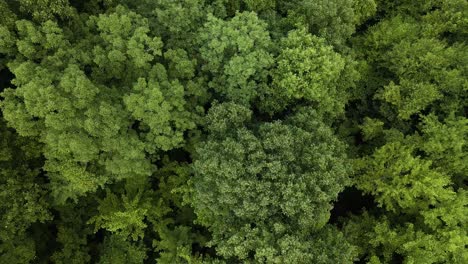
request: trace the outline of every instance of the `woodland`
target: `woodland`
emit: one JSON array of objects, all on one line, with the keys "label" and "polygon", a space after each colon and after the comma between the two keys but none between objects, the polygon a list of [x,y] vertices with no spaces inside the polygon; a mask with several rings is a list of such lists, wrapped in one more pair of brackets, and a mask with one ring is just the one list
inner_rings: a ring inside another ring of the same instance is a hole
[{"label": "woodland", "polygon": [[468,264],[468,5],[467,0],[0,0],[0,263],[129,264],[139,263],[184,264],[258,263],[287,264],[382,264]]}]

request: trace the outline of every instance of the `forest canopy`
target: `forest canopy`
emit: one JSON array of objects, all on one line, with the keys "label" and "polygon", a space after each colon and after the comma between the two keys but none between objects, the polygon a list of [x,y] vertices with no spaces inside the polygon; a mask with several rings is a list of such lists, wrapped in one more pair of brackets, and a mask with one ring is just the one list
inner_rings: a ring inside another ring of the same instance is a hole
[{"label": "forest canopy", "polygon": [[0,263],[100,263],[104,264],[169,263],[290,263],[343,264],[347,263],[468,264],[468,2],[464,0],[391,1],[369,0],[0,0]]}]

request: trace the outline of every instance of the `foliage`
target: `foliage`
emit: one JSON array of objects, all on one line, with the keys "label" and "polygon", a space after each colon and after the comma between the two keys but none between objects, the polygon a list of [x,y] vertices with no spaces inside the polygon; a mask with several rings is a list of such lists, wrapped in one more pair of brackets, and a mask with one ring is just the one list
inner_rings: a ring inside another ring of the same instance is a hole
[{"label": "foliage", "polygon": [[468,105],[467,2],[463,0],[397,1],[369,0],[88,0],[0,0],[0,209],[0,263],[400,263],[468,263],[467,245]]},{"label": "foliage", "polygon": [[321,112],[333,115],[338,115],[343,112],[346,99],[345,93],[337,89],[340,77],[343,73],[345,66],[345,60],[329,46],[325,44],[325,40],[309,34],[303,29],[289,32],[287,37],[283,38],[280,44],[281,51],[279,55],[276,59],[277,67],[272,70],[272,84],[267,88],[259,105],[264,107],[266,112],[275,112],[283,110],[289,105],[301,100],[303,100],[314,105]]},{"label": "foliage", "polygon": [[305,109],[284,122],[261,123],[256,125],[254,129],[249,129],[252,114],[249,109],[232,103],[213,106],[207,116],[207,129],[211,134],[201,147],[197,148],[197,158],[194,164],[193,193],[190,200],[198,216],[197,222],[208,227],[213,235],[212,243],[216,243],[219,254],[228,257],[237,257],[243,261],[253,252],[256,261],[265,263],[306,262],[312,261],[314,255],[309,255],[303,245],[315,240],[313,234],[327,223],[332,202],[347,183],[346,176],[349,172],[343,146],[333,135],[332,131],[318,120],[313,110]]},{"label": "foliage", "polygon": [[249,104],[257,95],[257,90],[262,88],[267,77],[269,68],[273,62],[272,56],[268,51],[272,43],[266,29],[266,24],[262,21],[258,19],[255,13],[246,13],[237,13],[235,17],[228,21],[221,20],[213,16],[208,16],[208,20],[202,29],[199,35],[199,40],[202,45],[200,49],[200,54],[203,61],[203,70],[210,73],[213,77],[208,83],[209,87],[219,94],[223,99],[236,102],[240,104]]}]

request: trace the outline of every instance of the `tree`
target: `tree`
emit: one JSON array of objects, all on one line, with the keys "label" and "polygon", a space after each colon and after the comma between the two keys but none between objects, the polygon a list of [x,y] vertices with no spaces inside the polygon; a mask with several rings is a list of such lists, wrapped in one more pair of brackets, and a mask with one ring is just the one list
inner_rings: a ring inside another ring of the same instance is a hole
[{"label": "tree", "polygon": [[203,70],[211,75],[208,85],[218,96],[222,100],[234,101],[240,104],[249,105],[257,96],[259,91],[265,84],[268,74],[268,70],[273,62],[273,58],[269,51],[272,43],[266,29],[266,25],[263,21],[259,20],[255,13],[243,12],[245,13],[237,13],[235,17],[228,21],[224,21],[213,16],[208,16],[208,21],[200,31],[198,38],[200,45],[200,54],[203,61]]},{"label": "tree", "polygon": [[[96,31],[98,38],[89,35],[81,40],[69,40],[64,32],[53,22],[48,22],[38,27],[27,21],[18,22],[18,30],[21,37],[17,40],[18,52],[23,55],[8,65],[15,75],[13,82],[18,88],[5,90],[2,104],[5,118],[10,121],[21,135],[37,137],[44,145],[44,154],[47,158],[45,166],[52,181],[52,191],[58,200],[73,199],[88,192],[92,192],[110,182],[137,176],[142,177],[149,176],[152,170],[147,155],[182,146],[183,132],[194,127],[190,114],[185,108],[184,87],[175,80],[169,80],[164,66],[158,63],[150,65],[161,53],[162,42],[159,38],[147,36],[149,30],[146,20],[121,6],[108,15],[92,16],[87,20],[89,31]],[[135,122],[139,122],[138,128],[131,128]],[[96,43],[92,49],[88,48],[92,43]],[[154,118],[151,113],[157,113],[158,117]]]},{"label": "tree", "polygon": [[[466,173],[466,146],[466,80],[463,76],[465,56],[462,50],[465,44],[460,41],[459,34],[450,21],[458,20],[456,12],[445,13],[448,7],[454,5],[458,1],[413,3],[403,1],[397,5],[384,3],[380,7],[383,18],[364,34],[356,37],[355,42],[356,48],[369,64],[364,73],[363,91],[359,103],[363,103],[363,107],[354,109],[361,125],[362,147],[357,147],[357,173],[354,180],[357,188],[372,195],[380,208],[372,208],[361,216],[352,217],[347,223],[345,232],[355,245],[360,245],[359,256],[372,263],[387,263],[398,258],[407,263],[464,263],[467,259],[466,248],[465,184],[462,179]],[[448,16],[444,22],[438,20],[443,12]]]},{"label": "tree", "polygon": [[323,256],[313,254],[310,251],[320,239],[332,240],[341,240],[340,235],[330,229],[324,228],[330,215],[331,203],[348,182],[347,176],[350,169],[345,161],[344,147],[327,126],[322,123],[313,110],[305,109],[283,122],[252,124],[252,112],[245,107],[232,103],[226,103],[212,107],[207,116],[206,128],[209,133],[207,140],[198,147],[194,167],[195,175],[190,181],[192,185],[190,201],[197,215],[197,222],[209,228],[213,235],[211,244],[216,246],[218,254],[228,258],[235,257],[242,261],[253,261],[271,263],[295,262],[304,263],[320,259],[328,262],[334,254],[345,262],[350,261],[353,255],[351,247],[343,245],[345,249],[329,247],[327,243],[320,248]]},{"label": "tree", "polygon": [[340,84],[340,79],[345,69],[346,60],[337,53],[333,51],[332,47],[325,44],[325,40],[309,34],[302,29],[290,31],[287,37],[283,38],[280,43],[280,54],[276,59],[277,67],[272,70],[272,84],[266,87],[258,104],[267,112],[271,113],[278,112],[295,103],[302,100],[309,104],[313,105],[321,113],[336,116],[343,112],[346,99],[346,93]]},{"label": "tree", "polygon": [[352,35],[355,31],[356,26],[361,24],[374,14],[376,10],[376,4],[374,0],[366,0],[350,1],[352,0],[336,1],[323,0],[315,1],[296,0],[292,1],[284,1],[284,10],[288,10],[288,16],[292,23],[299,23],[307,27],[308,31],[315,35],[325,38],[329,44],[333,45],[338,48],[344,48],[346,42]]},{"label": "tree", "polygon": [[0,201],[0,219],[1,223],[0,232],[0,262],[17,263],[26,263],[34,260],[37,253],[36,248],[36,242],[32,234],[31,226],[38,223],[43,223],[51,219],[51,215],[48,202],[49,198],[49,192],[44,186],[44,180],[41,176],[40,168],[42,161],[40,155],[40,145],[36,142],[22,137],[18,137],[11,129],[7,128],[4,121],[0,118],[0,142],[1,146],[0,151]]}]

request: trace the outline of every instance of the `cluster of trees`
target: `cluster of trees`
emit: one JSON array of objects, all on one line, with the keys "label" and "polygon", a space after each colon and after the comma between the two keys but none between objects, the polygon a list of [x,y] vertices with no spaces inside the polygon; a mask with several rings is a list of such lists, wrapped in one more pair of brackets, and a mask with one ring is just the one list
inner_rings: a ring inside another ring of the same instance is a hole
[{"label": "cluster of trees", "polygon": [[276,263],[468,263],[468,150],[468,51],[468,2],[464,0],[389,1],[377,0],[0,0],[0,263]]}]

